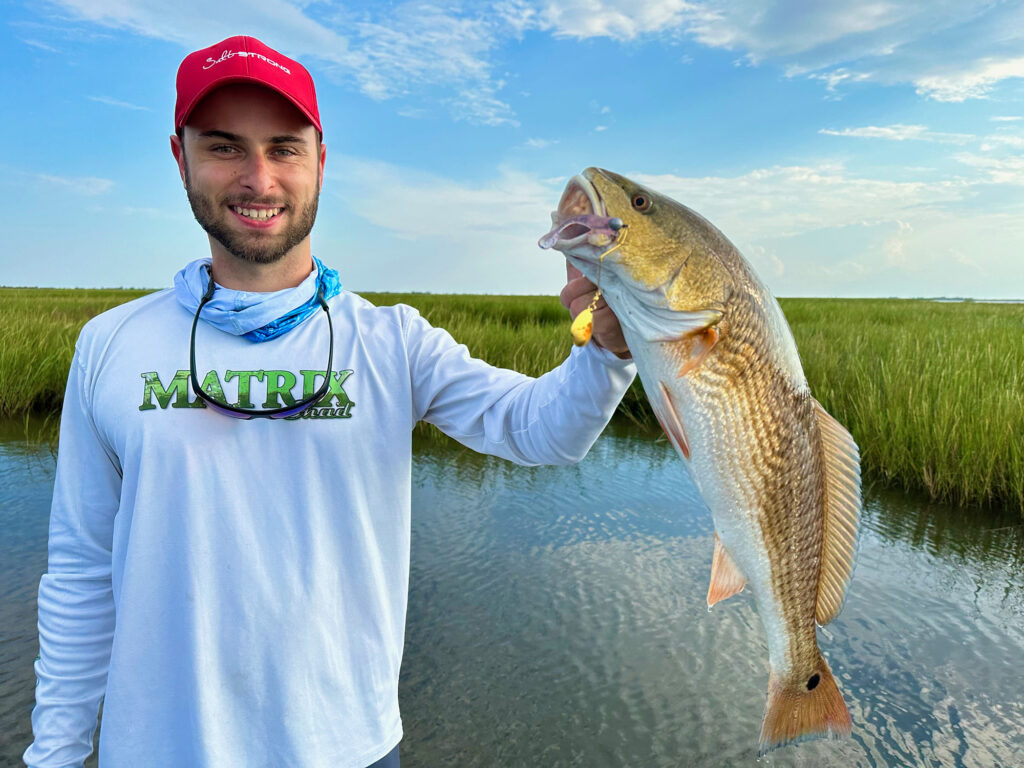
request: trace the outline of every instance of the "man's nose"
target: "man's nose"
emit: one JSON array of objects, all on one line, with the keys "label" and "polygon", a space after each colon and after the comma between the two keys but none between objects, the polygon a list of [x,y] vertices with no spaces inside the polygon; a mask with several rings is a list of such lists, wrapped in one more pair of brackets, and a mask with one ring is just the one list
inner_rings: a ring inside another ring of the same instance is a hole
[{"label": "man's nose", "polygon": [[246,158],[238,178],[239,183],[256,195],[263,195],[272,189],[275,183],[271,166],[266,157],[259,153],[252,153]]}]

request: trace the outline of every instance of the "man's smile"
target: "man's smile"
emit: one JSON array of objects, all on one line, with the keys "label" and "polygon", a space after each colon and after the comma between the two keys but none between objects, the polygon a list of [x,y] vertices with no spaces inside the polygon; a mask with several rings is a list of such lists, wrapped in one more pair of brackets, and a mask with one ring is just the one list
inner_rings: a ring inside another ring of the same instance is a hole
[{"label": "man's smile", "polygon": [[246,225],[250,227],[263,228],[272,226],[277,220],[278,216],[286,209],[283,207],[247,207],[232,205],[228,205],[229,209]]}]

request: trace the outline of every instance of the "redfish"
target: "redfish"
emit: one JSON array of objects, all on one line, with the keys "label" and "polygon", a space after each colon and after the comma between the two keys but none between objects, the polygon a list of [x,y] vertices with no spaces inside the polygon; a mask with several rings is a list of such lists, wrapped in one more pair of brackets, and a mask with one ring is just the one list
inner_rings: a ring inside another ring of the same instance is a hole
[{"label": "redfish", "polygon": [[647,396],[663,430],[682,459],[711,512],[716,530],[707,602],[709,607],[750,586],[767,639],[770,671],[766,706],[759,739],[759,754],[807,739],[848,736],[852,726],[846,704],[817,642],[817,626],[831,622],[841,610],[854,564],[861,506],[860,453],[850,433],[811,396],[792,334],[776,300],[730,241],[702,216],[676,201],[609,171],[591,167],[569,181],[553,218],[554,228],[540,240],[541,247],[553,247],[596,284],[620,322]]}]

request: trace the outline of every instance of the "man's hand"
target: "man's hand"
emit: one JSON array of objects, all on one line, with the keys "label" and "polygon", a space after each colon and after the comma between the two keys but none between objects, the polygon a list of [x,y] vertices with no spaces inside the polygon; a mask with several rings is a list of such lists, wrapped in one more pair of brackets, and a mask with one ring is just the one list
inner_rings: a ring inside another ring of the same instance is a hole
[{"label": "man's hand", "polygon": [[[623,359],[629,359],[631,355],[623,335],[619,321],[602,297],[598,302],[593,313],[593,326],[592,341]],[[598,288],[578,270],[566,262],[567,282],[560,294],[561,303],[569,310],[573,319],[589,305]]]}]

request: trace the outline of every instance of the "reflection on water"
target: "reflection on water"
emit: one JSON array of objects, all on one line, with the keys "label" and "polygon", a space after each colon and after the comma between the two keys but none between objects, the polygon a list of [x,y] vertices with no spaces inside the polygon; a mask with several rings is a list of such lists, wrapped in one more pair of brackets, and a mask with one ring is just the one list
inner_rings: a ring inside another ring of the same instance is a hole
[{"label": "reflection on water", "polygon": [[[408,763],[414,766],[653,766],[754,764],[768,671],[761,626],[749,594],[742,594],[708,611],[704,603],[712,549],[712,525],[707,511],[667,442],[636,438],[622,430],[606,435],[579,467],[522,469],[434,442],[420,442],[414,502],[413,574],[401,695]],[[856,729],[848,741],[810,743],[772,753],[760,763],[779,766],[1016,765],[1020,762],[1024,647],[1023,528],[1020,518],[976,510],[958,511],[889,492],[868,494],[856,573],[843,614],[821,633],[821,642],[850,706]]]},{"label": "reflection on water", "polygon": [[[754,765],[767,676],[767,651],[750,595],[743,593],[708,611],[704,603],[712,549],[711,518],[668,444],[618,429],[605,434],[581,466],[523,469],[436,440],[418,439],[414,477],[412,565],[406,651],[402,671],[403,767]],[[1024,675],[1024,529],[1018,516],[941,507],[894,492],[869,492],[857,568],[841,617],[821,632],[821,642],[851,709],[855,733],[847,741],[810,743],[774,752],[759,762],[768,766],[1021,765]],[[0,441],[0,500],[3,651],[0,660],[0,766],[16,764],[29,736],[35,642],[35,589],[45,562],[46,522],[54,459],[46,446]]]}]

